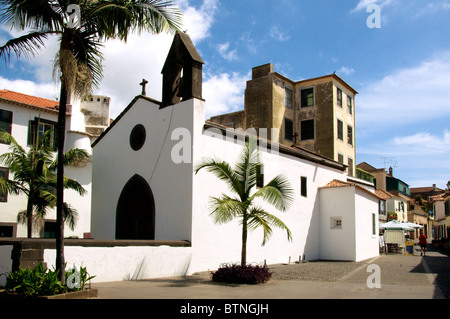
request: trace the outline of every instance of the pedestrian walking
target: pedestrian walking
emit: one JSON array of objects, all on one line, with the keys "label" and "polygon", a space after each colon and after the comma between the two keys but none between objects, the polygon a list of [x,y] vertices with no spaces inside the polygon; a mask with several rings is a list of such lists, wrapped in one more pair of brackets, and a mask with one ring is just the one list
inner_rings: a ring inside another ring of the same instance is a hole
[{"label": "pedestrian walking", "polygon": [[421,256],[425,256],[426,249],[427,243],[427,238],[425,234],[423,232],[419,237],[419,245],[421,248]]}]

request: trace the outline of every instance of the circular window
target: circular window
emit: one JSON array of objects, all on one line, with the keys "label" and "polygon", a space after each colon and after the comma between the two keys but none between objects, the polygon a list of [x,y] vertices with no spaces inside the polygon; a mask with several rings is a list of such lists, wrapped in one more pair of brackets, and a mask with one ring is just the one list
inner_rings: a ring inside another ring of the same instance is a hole
[{"label": "circular window", "polygon": [[140,149],[141,149],[145,142],[146,138],[146,131],[144,126],[140,124],[137,124],[132,130],[130,136],[130,145],[132,149],[136,151]]}]

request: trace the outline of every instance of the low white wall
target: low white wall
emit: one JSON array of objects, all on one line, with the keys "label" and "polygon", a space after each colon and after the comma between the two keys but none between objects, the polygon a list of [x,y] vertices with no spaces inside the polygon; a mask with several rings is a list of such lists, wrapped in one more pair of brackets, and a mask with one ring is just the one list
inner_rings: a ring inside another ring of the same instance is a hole
[{"label": "low white wall", "polygon": [[[92,282],[118,281],[180,276],[186,275],[191,259],[191,247],[180,247],[158,246],[154,247],[144,246],[114,247],[92,247],[66,246],[64,253],[68,270],[74,266],[78,269],[81,266],[85,267],[90,275],[95,277]],[[44,249],[44,261],[51,270],[55,267],[56,249]]]},{"label": "low white wall", "polygon": [[[6,273],[10,272],[12,269],[12,264],[11,253],[13,249],[13,245],[0,245],[0,287],[4,287],[6,282]],[[1,275],[4,274],[5,272],[5,275]]]}]

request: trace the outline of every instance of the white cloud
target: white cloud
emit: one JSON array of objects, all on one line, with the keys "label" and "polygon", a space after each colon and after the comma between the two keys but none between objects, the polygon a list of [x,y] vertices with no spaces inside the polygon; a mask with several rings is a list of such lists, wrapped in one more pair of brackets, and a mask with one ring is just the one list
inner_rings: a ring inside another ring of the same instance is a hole
[{"label": "white cloud", "polygon": [[355,72],[356,71],[352,68],[346,67],[347,66],[343,66],[336,72],[339,74],[347,75],[347,76]]},{"label": "white cloud", "polygon": [[32,81],[19,79],[15,80],[11,80],[0,76],[0,89],[5,89],[22,93],[30,95],[37,96],[53,100],[59,99],[59,88],[57,85],[50,82],[42,83],[37,83]]},{"label": "white cloud", "polygon": [[206,74],[203,86],[203,96],[206,101],[206,109],[205,111],[207,119],[213,116],[225,113],[236,111],[243,109],[244,97],[244,93],[246,85],[246,81],[250,79],[251,75],[250,73],[244,75],[237,73],[227,74],[229,73],[223,73],[221,74]]},{"label": "white cloud", "polygon": [[290,38],[291,37],[284,32],[280,30],[279,29],[277,26],[273,26],[270,30],[269,34],[271,38],[272,38],[277,41],[284,42],[289,40]]},{"label": "white cloud", "polygon": [[381,128],[392,127],[397,125],[414,123],[450,115],[449,101],[450,97],[450,52],[442,52],[416,66],[399,70],[386,76],[380,80],[372,83],[359,90],[360,94],[357,99],[356,107],[359,127],[367,129],[373,127]]},{"label": "white cloud", "polygon": [[220,55],[225,59],[229,61],[232,61],[237,59],[237,51],[236,49],[232,50],[229,50],[230,44],[231,43],[227,42],[222,44],[217,45],[217,49],[218,49]]},{"label": "white cloud", "polygon": [[[158,100],[161,100],[162,82],[161,70],[173,39],[173,35],[163,34],[155,35],[147,33],[129,35],[127,43],[116,40],[106,42],[101,50],[104,56],[103,71],[103,78],[98,91],[92,93],[111,96],[110,112],[113,119],[121,112],[135,96],[141,94],[141,88],[139,84],[143,78],[148,79],[147,95]],[[55,93],[50,93],[48,87],[54,87],[52,80],[53,61],[57,50],[57,40],[55,36],[45,41],[46,48],[35,57],[29,60],[21,59],[21,64],[29,74],[29,78],[33,81],[11,80],[3,79],[2,83],[4,88],[48,98],[54,98]],[[183,29],[187,31],[193,42],[197,44],[209,36],[209,32],[218,8],[219,0],[204,0],[200,7],[193,7],[188,0],[181,0],[176,2],[183,13]],[[20,34],[8,30],[11,37],[15,37]],[[17,67],[17,63],[10,66]],[[38,88],[46,88],[44,91]]]},{"label": "white cloud", "polygon": [[[370,164],[375,166],[382,161],[382,156],[387,156],[395,162],[394,176],[401,179],[412,187],[429,186],[436,184],[442,188],[450,178],[450,168],[448,164],[450,157],[450,131],[446,130],[440,135],[427,132],[418,132],[410,135],[402,136],[397,136],[383,140],[378,139],[363,146],[358,148],[358,153],[365,157],[364,161],[368,161]],[[394,164],[390,163],[387,166]]]},{"label": "white cloud", "polygon": [[350,11],[351,13],[356,12],[362,10],[366,10],[366,8],[370,5],[375,4],[380,6],[381,8],[386,6],[394,2],[399,0],[360,0],[356,7]]}]

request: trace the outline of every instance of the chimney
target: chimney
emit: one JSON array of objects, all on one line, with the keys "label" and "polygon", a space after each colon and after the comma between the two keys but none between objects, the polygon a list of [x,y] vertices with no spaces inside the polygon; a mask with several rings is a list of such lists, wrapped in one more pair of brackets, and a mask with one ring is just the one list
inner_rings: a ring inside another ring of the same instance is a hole
[{"label": "chimney", "polygon": [[393,168],[391,167],[389,167],[389,175],[393,176]]},{"label": "chimney", "polygon": [[433,184],[432,186],[434,191],[436,191],[436,184]]}]

